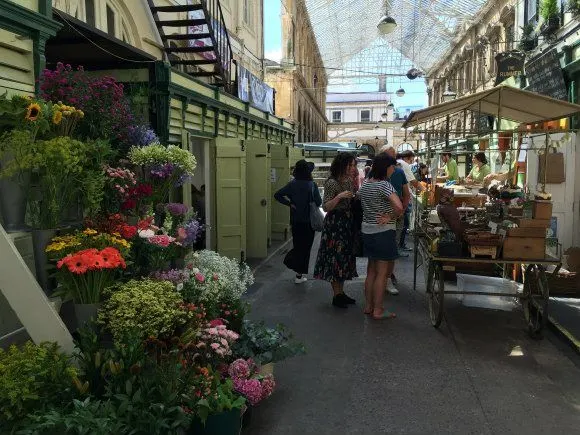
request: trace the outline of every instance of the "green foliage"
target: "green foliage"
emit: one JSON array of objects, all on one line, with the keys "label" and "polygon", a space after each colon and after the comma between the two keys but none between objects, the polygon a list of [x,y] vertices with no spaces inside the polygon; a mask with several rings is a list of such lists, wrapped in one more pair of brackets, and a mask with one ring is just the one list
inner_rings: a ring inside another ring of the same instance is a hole
[{"label": "green foliage", "polygon": [[198,400],[193,399],[192,409],[202,422],[206,421],[209,415],[217,414],[235,409],[241,409],[245,403],[245,398],[235,392],[231,378],[223,381],[222,381],[218,373],[213,376],[213,389],[216,393],[208,396],[208,397]]},{"label": "green foliage", "polygon": [[0,178],[11,177],[17,175],[21,175],[25,172],[30,171],[34,165],[34,154],[35,148],[32,133],[27,130],[19,130],[15,129],[0,135],[0,159],[2,162],[2,166],[0,170]]},{"label": "green foliage", "polygon": [[577,17],[580,13],[580,0],[569,0],[567,4],[567,10]]},{"label": "green foliage", "polygon": [[74,395],[73,386],[73,379],[76,379],[76,371],[72,366],[67,356],[59,351],[57,343],[44,343],[36,345],[28,341],[21,349],[13,345],[6,351],[0,349],[0,420],[15,420],[40,409],[44,409],[51,404],[57,404],[71,399]]},{"label": "green foliage", "polygon": [[542,18],[546,21],[550,19],[559,15],[559,11],[558,0],[541,0],[540,7],[540,14]]},{"label": "green foliage", "polygon": [[8,93],[6,92],[0,96],[0,134],[14,128],[21,127],[24,125],[24,121],[27,110],[27,100],[25,97],[17,96],[8,97]]},{"label": "green foliage", "polygon": [[104,304],[99,313],[99,321],[107,326],[115,338],[120,338],[124,331],[139,329],[142,338],[151,337],[161,337],[169,335],[186,322],[187,314],[183,306],[183,301],[170,282],[164,281],[159,282],[145,279],[140,281],[134,280],[110,288],[111,296]]},{"label": "green foliage", "polygon": [[273,328],[265,326],[264,322],[254,322],[247,320],[243,322],[242,332],[239,339],[232,345],[233,354],[238,358],[242,358],[246,359],[251,358],[259,364],[265,364],[273,362],[278,362],[296,355],[300,355],[305,353],[305,349],[303,344],[293,340],[292,334],[288,332],[284,326],[280,324]]}]

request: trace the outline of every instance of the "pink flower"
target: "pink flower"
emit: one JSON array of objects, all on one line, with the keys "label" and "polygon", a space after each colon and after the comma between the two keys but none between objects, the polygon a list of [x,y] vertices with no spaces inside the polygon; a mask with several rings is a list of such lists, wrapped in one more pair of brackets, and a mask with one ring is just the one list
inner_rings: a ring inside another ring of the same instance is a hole
[{"label": "pink flower", "polygon": [[228,369],[228,373],[233,380],[234,378],[234,386],[237,379],[247,379],[250,375],[250,368],[247,361],[243,359],[238,359],[231,363]]},{"label": "pink flower", "polygon": [[223,320],[219,318],[212,320],[209,324],[210,327],[216,327],[222,325],[224,325]]},{"label": "pink flower", "polygon": [[205,282],[205,276],[199,272],[195,274],[195,278],[198,282],[202,283]]},{"label": "pink flower", "polygon": [[242,388],[236,390],[247,398],[251,405],[255,405],[261,401],[263,393],[262,390],[262,385],[258,379],[248,379],[242,381],[239,386]]},{"label": "pink flower", "polygon": [[262,386],[262,400],[270,396],[273,392],[276,384],[272,375],[268,375],[263,379],[261,384]]},{"label": "pink flower", "polygon": [[219,278],[217,274],[215,272],[212,277],[214,281],[217,281]]},{"label": "pink flower", "polygon": [[219,349],[220,345],[217,343],[211,343],[210,347],[214,350],[215,350]]},{"label": "pink flower", "polygon": [[218,335],[218,330],[215,328],[211,328],[206,331],[211,335]]},{"label": "pink flower", "polygon": [[229,345],[228,341],[223,338],[221,340],[220,338],[220,343],[225,346],[228,346]]},{"label": "pink flower", "polygon": [[175,239],[172,237],[165,235],[156,235],[149,238],[148,242],[155,245],[163,247],[168,247]]}]

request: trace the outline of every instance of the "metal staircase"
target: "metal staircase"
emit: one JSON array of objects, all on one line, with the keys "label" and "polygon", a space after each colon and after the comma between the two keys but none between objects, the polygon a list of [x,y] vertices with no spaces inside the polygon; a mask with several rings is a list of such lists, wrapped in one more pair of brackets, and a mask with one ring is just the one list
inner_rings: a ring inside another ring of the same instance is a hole
[{"label": "metal staircase", "polygon": [[196,78],[205,78],[213,85],[223,87],[226,92],[235,94],[236,71],[230,41],[219,0],[190,0],[184,5],[156,5],[156,0],[148,0],[148,4],[161,37],[170,62],[174,66],[180,67],[183,71]]}]

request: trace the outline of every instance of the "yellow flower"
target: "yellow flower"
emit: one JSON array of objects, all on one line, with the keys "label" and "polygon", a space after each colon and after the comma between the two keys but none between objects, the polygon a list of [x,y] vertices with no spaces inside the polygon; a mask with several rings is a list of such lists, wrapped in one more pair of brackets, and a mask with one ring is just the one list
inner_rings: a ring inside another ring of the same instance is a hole
[{"label": "yellow flower", "polygon": [[51,244],[46,247],[45,252],[48,252],[59,251],[63,249],[67,246],[66,243],[62,242],[57,242]]},{"label": "yellow flower", "polygon": [[78,111],[78,115],[80,118],[84,118],[85,115],[83,111],[81,110]]},{"label": "yellow flower", "polygon": [[39,104],[37,103],[32,103],[28,106],[27,111],[27,113],[25,117],[26,120],[32,121],[36,121],[41,112],[41,108]]},{"label": "yellow flower", "polygon": [[88,228],[83,231],[83,234],[88,235],[96,235],[98,233],[97,231],[93,229]]},{"label": "yellow flower", "polygon": [[60,111],[55,111],[53,115],[53,122],[55,125],[59,125],[62,120],[62,112]]},{"label": "yellow flower", "polygon": [[64,110],[63,113],[64,116],[70,116],[71,114],[72,113],[68,110]]},{"label": "yellow flower", "polygon": [[131,245],[129,242],[122,238],[113,237],[112,240],[112,242],[125,248],[129,249]]}]

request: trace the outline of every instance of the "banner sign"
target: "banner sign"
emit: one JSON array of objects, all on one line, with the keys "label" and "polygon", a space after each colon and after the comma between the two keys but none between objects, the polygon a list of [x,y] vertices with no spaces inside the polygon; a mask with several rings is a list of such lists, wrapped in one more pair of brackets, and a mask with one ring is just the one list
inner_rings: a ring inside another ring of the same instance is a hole
[{"label": "banner sign", "polygon": [[505,80],[511,77],[518,78],[523,74],[525,54],[518,51],[510,51],[508,52],[498,53],[495,57],[497,68],[497,74],[495,84],[496,86]]},{"label": "banner sign", "polygon": [[238,66],[238,98],[256,108],[274,115],[274,89],[270,87],[242,66]]},{"label": "banner sign", "polygon": [[553,49],[525,63],[525,72],[528,83],[526,90],[532,91],[558,99],[567,100],[567,90],[563,74],[557,49]]},{"label": "banner sign", "polygon": [[[211,38],[205,38],[203,39],[196,39],[187,41],[190,47],[201,47],[212,46],[212,42]],[[203,25],[189,26],[188,29],[188,34],[205,34],[209,33],[208,25],[204,24]],[[203,10],[188,11],[188,20],[196,20],[205,19],[205,16]],[[215,60],[216,58],[215,53],[212,51],[204,52],[198,54],[208,60]],[[188,0],[188,4],[193,4],[193,0]]]}]

